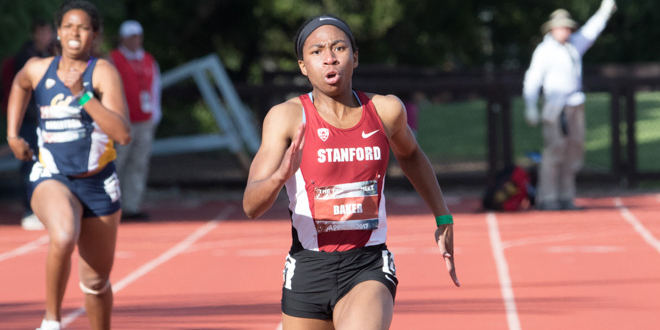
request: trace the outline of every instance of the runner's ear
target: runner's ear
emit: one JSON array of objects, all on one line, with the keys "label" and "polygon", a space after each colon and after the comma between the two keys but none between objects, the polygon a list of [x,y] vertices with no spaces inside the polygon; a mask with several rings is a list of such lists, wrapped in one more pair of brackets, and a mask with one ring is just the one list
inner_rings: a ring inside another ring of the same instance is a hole
[{"label": "runner's ear", "polygon": [[306,69],[305,64],[303,60],[298,60],[298,64],[300,68],[301,72],[304,76],[306,76],[308,75]]}]

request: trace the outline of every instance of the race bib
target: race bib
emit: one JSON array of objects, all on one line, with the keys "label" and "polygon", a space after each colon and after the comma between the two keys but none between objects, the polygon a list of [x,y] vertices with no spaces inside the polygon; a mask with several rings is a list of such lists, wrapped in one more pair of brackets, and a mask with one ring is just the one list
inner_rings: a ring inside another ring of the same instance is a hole
[{"label": "race bib", "polygon": [[342,184],[315,188],[314,195],[315,225],[318,233],[349,230],[374,230],[378,228],[378,189],[376,180]]}]

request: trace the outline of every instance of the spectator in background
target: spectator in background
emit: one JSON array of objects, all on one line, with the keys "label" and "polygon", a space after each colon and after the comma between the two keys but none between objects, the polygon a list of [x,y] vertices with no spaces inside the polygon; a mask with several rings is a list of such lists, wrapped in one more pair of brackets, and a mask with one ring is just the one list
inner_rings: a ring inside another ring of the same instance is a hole
[{"label": "spectator in background", "polygon": [[[51,24],[41,19],[36,19],[32,22],[31,31],[31,39],[25,43],[19,51],[14,57],[14,65],[12,74],[12,79],[16,72],[20,71],[31,57],[37,57],[43,58],[55,55],[55,34]],[[27,188],[29,181],[29,176],[35,160],[21,161],[20,171],[21,179],[20,192],[24,206],[24,212],[21,221],[22,227],[27,230],[43,230],[44,226],[34,214],[27,196]],[[38,154],[37,132],[36,131],[38,124],[37,120],[39,113],[33,96],[32,95],[27,106],[22,124],[20,128],[19,134],[33,149],[33,154]]]},{"label": "spectator in background", "polygon": [[523,93],[526,105],[525,118],[529,125],[536,126],[540,120],[537,103],[540,89],[543,88],[544,103],[541,115],[544,146],[540,168],[537,195],[537,208],[541,210],[574,210],[582,209],[574,204],[576,190],[575,177],[583,165],[585,132],[584,108],[585,96],[582,90],[582,56],[591,46],[605,27],[611,15],[617,9],[614,0],[603,0],[597,12],[577,31],[578,25],[565,9],[559,9],[550,14],[550,20],[540,28],[545,35],[543,42],[537,46],[533,54],[530,66],[525,75]]},{"label": "spectator in background", "polygon": [[161,118],[160,101],[161,86],[160,81],[160,70],[157,62],[152,55],[143,49],[143,30],[140,22],[129,20],[122,23],[119,30],[120,40],[120,46],[111,52],[111,58],[118,70],[122,79],[128,107],[131,125],[132,139],[130,143],[124,146],[117,146],[117,164],[122,194],[123,219],[142,220],[148,220],[148,214],[144,213],[141,208],[146,190],[152,144],[156,128]]},{"label": "spectator in background", "polygon": [[40,19],[33,19],[31,26],[31,39],[26,42],[16,54],[3,60],[2,75],[2,97],[2,108],[6,114],[9,93],[13,79],[16,74],[25,64],[31,57],[47,57],[56,54],[56,44],[54,38],[55,35],[51,24],[44,20]]}]

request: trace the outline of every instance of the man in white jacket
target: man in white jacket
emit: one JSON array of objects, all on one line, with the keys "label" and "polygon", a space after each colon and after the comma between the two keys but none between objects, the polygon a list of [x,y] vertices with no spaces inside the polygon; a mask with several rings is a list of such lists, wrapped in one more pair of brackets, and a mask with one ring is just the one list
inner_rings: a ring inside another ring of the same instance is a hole
[{"label": "man in white jacket", "polygon": [[[579,30],[577,24],[566,10],[559,9],[550,14],[550,20],[540,28],[545,36],[543,42],[538,45],[533,54],[530,66],[525,75],[523,94],[526,106],[525,119],[529,125],[536,126],[541,118],[544,142],[537,194],[537,208],[541,210],[572,210],[581,209],[573,203],[576,194],[575,177],[583,165],[585,132],[584,109],[585,96],[582,90],[582,56],[588,50],[605,27],[611,15],[617,9],[614,0],[603,0],[598,11]],[[540,119],[537,105],[541,86],[543,90],[544,102]]]}]

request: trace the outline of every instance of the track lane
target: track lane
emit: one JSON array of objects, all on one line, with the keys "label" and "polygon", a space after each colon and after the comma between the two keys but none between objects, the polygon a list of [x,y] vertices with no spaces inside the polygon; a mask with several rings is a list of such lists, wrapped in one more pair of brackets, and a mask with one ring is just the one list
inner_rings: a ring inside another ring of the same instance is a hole
[{"label": "track lane", "polygon": [[649,248],[623,219],[612,198],[582,199],[582,203],[588,206],[588,210],[571,212],[536,212],[497,214],[503,242],[507,247],[505,252],[509,265],[522,329],[636,329],[646,329],[660,323],[656,299],[660,293],[660,259],[655,252]]},{"label": "track lane", "polygon": [[[418,215],[388,215],[389,231],[389,241],[388,246],[394,254],[397,270],[397,276],[400,282],[394,309],[394,315],[391,329],[414,329],[427,330],[444,328],[463,329],[506,329],[506,321],[497,278],[497,273],[488,242],[488,231],[485,222],[485,214],[460,213],[460,208],[452,207],[455,220],[455,260],[457,272],[461,287],[456,289],[448,274],[444,262],[435,244],[433,234],[435,225],[431,212]],[[425,206],[421,204],[414,208],[425,210]]]}]

